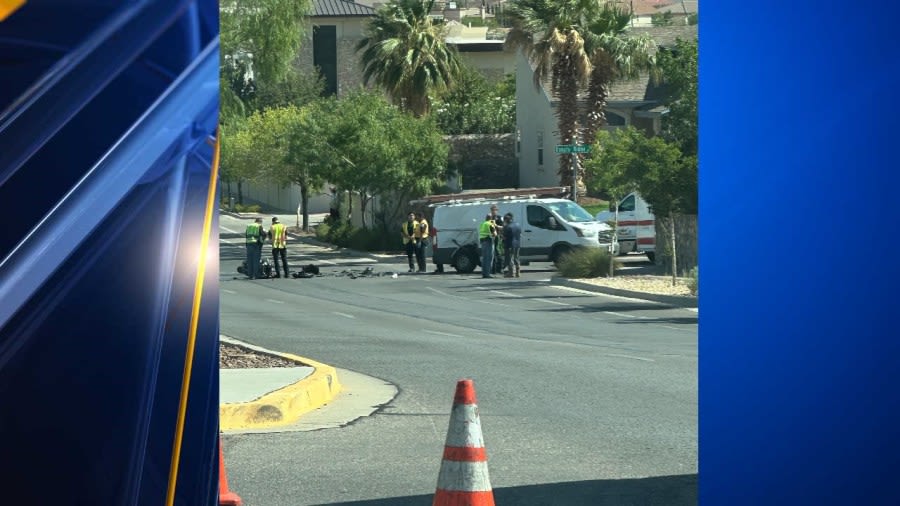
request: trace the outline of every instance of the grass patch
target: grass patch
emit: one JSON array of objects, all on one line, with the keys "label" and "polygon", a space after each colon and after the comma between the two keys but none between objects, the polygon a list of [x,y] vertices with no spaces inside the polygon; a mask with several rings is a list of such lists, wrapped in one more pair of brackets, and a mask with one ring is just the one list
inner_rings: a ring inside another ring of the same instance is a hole
[{"label": "grass patch", "polygon": [[[609,275],[610,265],[610,254],[605,248],[580,248],[565,256],[560,260],[557,270],[563,277],[576,279],[581,278],[586,278],[605,277]],[[619,260],[614,260],[612,268],[617,269],[620,265]]]},{"label": "grass patch", "polygon": [[600,212],[609,210],[609,205],[605,202],[601,203],[588,205],[581,205],[590,215],[595,216]]}]

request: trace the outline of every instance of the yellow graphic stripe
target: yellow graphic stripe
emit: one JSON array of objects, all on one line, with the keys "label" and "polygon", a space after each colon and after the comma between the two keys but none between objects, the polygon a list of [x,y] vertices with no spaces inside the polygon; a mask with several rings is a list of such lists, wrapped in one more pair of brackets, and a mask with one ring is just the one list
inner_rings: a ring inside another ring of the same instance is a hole
[{"label": "yellow graphic stripe", "polygon": [[2,21],[25,4],[25,0],[0,0],[0,21]]},{"label": "yellow graphic stripe", "polygon": [[166,506],[174,506],[176,486],[186,414],[189,389],[197,332],[205,271],[207,251],[211,232],[211,225],[215,200],[215,188],[217,177],[220,147],[219,133],[217,130],[210,181],[208,192],[202,232],[202,240],[199,257],[199,263],[195,283],[192,309],[180,400],[169,476]]}]

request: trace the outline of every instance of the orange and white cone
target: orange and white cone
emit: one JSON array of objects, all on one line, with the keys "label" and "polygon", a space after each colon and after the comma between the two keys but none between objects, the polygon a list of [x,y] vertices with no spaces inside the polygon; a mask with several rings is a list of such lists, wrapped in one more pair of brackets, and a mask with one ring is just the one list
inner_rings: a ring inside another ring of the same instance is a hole
[{"label": "orange and white cone", "polygon": [[474,385],[472,379],[463,379],[458,382],[451,415],[433,506],[494,506],[494,500],[489,478],[488,467]]}]

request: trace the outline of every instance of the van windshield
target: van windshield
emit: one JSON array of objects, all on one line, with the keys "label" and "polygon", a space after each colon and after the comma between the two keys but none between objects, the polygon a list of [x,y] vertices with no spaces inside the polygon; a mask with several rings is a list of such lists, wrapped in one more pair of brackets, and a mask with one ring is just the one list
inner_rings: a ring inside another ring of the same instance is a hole
[{"label": "van windshield", "polygon": [[563,219],[568,222],[590,222],[595,221],[594,217],[590,215],[587,211],[577,204],[573,202],[555,202],[547,205],[551,209]]}]

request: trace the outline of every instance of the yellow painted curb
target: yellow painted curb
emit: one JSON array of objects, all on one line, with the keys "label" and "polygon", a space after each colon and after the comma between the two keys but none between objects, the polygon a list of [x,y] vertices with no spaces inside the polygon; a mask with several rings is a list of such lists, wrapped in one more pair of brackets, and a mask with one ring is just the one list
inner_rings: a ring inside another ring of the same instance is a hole
[{"label": "yellow painted curb", "polygon": [[295,423],[302,415],[327,404],[342,390],[334,367],[288,353],[273,353],[279,356],[314,368],[313,373],[297,382],[265,395],[251,402],[220,404],[220,430],[224,431],[242,429],[273,428]]}]

